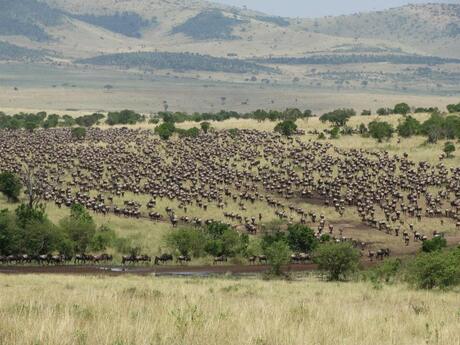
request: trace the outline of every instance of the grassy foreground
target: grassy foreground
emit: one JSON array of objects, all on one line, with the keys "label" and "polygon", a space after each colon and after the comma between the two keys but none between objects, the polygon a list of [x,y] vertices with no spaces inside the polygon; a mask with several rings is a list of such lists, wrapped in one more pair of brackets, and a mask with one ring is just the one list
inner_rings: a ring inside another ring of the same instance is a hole
[{"label": "grassy foreground", "polygon": [[395,344],[401,345],[428,344],[460,345],[460,300],[458,292],[442,293],[410,290],[401,284],[376,290],[368,283],[329,283],[307,278],[292,282],[221,278],[189,279],[133,277],[25,276],[0,276],[0,344],[31,345],[101,345],[194,344],[198,345],[253,344],[293,345],[320,344],[366,345]]}]

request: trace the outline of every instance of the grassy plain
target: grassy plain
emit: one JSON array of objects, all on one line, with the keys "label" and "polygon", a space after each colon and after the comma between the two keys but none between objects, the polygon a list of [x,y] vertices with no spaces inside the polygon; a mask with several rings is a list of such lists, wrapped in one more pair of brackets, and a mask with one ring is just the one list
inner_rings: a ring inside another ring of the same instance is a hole
[{"label": "grassy plain", "polygon": [[2,275],[0,279],[0,343],[20,345],[198,345],[231,345],[235,344],[256,345],[366,345],[406,345],[423,344],[460,345],[460,300],[457,292],[436,292],[414,291],[403,285],[395,285],[376,290],[368,283],[325,283],[314,277],[300,278],[295,281],[265,281],[253,278],[220,278],[182,279],[126,276],[118,277],[14,276]]}]

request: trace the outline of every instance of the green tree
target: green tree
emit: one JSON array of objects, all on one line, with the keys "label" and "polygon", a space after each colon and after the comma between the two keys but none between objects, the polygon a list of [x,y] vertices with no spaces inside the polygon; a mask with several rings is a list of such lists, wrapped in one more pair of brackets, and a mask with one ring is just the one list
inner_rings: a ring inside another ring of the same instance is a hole
[{"label": "green tree", "polygon": [[359,262],[359,252],[348,243],[343,243],[327,242],[319,245],[314,253],[314,262],[318,264],[318,268],[326,272],[328,279],[336,281],[338,280],[345,279],[349,274],[354,272],[357,270]]},{"label": "green tree", "polygon": [[279,123],[275,126],[274,131],[279,133],[285,136],[292,136],[297,130],[297,125],[291,120],[286,120]]},{"label": "green tree", "polygon": [[369,131],[369,135],[373,138],[379,140],[377,141],[382,143],[383,139],[388,139],[387,140],[392,137],[394,130],[394,129],[391,124],[388,123],[384,121],[373,121],[369,123],[368,127]]},{"label": "green tree", "polygon": [[196,257],[201,257],[204,253],[205,246],[206,242],[206,238],[202,230],[200,229],[180,228],[166,234],[165,239],[165,243],[172,249],[180,253],[180,255],[190,255]]},{"label": "green tree", "polygon": [[328,113],[323,114],[320,118],[321,123],[322,122],[329,122],[335,127],[342,127],[346,125],[349,120],[352,116],[356,115],[356,113],[354,109],[337,109],[333,111]]},{"label": "green tree", "polygon": [[427,240],[423,242],[422,247],[422,251],[425,252],[431,252],[438,251],[446,247],[447,247],[447,242],[445,238],[437,236],[430,240]]},{"label": "green tree", "polygon": [[208,133],[208,132],[211,128],[211,124],[208,122],[203,122],[199,124],[201,125],[200,126],[204,133]]},{"label": "green tree", "polygon": [[266,256],[271,267],[271,273],[277,275],[282,275],[282,266],[288,264],[290,261],[290,257],[291,253],[288,244],[284,240],[280,240],[272,243],[264,249],[264,253]]},{"label": "green tree", "polygon": [[159,135],[161,139],[166,140],[168,140],[174,133],[176,129],[173,122],[165,122],[164,123],[158,126],[156,126],[154,130],[155,134]]},{"label": "green tree", "polygon": [[445,289],[460,284],[460,249],[454,249],[456,250],[437,251],[420,254],[409,264],[405,278],[410,284],[418,288],[425,289],[432,289],[436,288]]},{"label": "green tree", "polygon": [[304,225],[300,224],[295,224],[297,225],[292,225],[288,227],[287,242],[291,250],[296,252],[303,253],[307,253],[312,251],[316,248],[318,244],[318,240],[315,236],[314,231],[310,228]]},{"label": "green tree", "polygon": [[409,113],[410,111],[410,107],[408,104],[404,103],[398,103],[400,104],[396,104],[393,110],[394,113],[397,114],[405,115]]},{"label": "green tree", "polygon": [[61,227],[70,240],[73,242],[75,252],[84,253],[90,246],[96,233],[96,225],[90,214],[88,212],[83,206],[78,204],[74,204],[71,208],[70,216],[63,219],[60,223]]},{"label": "green tree", "polygon": [[85,138],[86,136],[86,128],[84,127],[76,127],[71,129],[71,134],[74,139],[81,140]]},{"label": "green tree", "polygon": [[4,172],[0,174],[0,192],[4,194],[7,197],[8,201],[17,202],[19,197],[22,186],[20,179],[14,174],[10,172]]},{"label": "green tree", "polygon": [[445,143],[443,150],[447,157],[450,158],[454,155],[451,154],[456,150],[455,145],[451,142],[449,141]]},{"label": "green tree", "polygon": [[397,129],[399,136],[404,137],[411,137],[411,136],[419,134],[421,127],[421,125],[419,121],[414,118],[410,116],[406,117],[405,117],[403,121],[399,123]]},{"label": "green tree", "polygon": [[460,103],[456,104],[449,104],[447,107],[448,112],[451,113],[455,113],[460,112]]}]

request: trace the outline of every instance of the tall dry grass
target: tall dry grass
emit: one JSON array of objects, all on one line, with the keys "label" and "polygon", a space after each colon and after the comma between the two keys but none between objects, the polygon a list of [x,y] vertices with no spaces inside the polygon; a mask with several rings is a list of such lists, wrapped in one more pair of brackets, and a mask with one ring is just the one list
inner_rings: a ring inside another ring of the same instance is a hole
[{"label": "tall dry grass", "polygon": [[104,277],[44,276],[23,276],[0,276],[0,344],[11,345],[184,345],[243,345],[304,345],[308,344],[323,345],[388,345],[392,344],[405,345],[433,344],[446,345],[460,344],[460,298],[457,292],[440,293],[410,290],[400,284],[376,290],[366,283],[327,283],[311,278],[293,282],[219,278],[185,279],[125,276],[116,278]]}]

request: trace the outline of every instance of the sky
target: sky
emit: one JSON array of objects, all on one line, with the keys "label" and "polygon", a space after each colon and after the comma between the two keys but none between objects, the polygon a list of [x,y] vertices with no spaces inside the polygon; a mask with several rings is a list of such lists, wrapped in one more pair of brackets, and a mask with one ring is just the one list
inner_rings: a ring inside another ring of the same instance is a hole
[{"label": "sky", "polygon": [[352,14],[352,13],[379,10],[405,5],[409,3],[454,3],[459,4],[460,0],[413,0],[409,1],[405,0],[211,0],[211,1],[240,7],[245,6],[250,9],[256,10],[270,14],[279,16],[294,17],[319,17],[331,15]]}]

